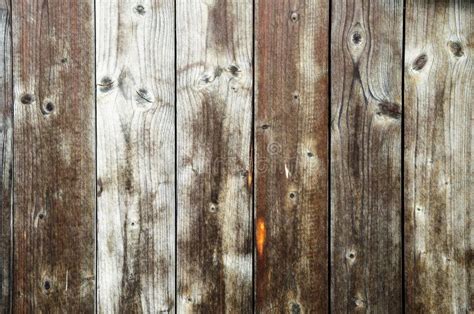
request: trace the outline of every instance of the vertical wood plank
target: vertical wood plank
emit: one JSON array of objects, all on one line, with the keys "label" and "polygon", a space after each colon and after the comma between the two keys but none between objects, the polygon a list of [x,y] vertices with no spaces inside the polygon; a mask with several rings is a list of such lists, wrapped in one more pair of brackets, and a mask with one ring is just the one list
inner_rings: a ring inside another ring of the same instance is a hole
[{"label": "vertical wood plank", "polygon": [[331,66],[331,303],[334,312],[352,312],[399,313],[402,309],[401,236],[401,97],[403,1],[367,1],[332,1]]},{"label": "vertical wood plank", "polygon": [[251,184],[252,68],[252,0],[229,1],[223,0],[177,0],[177,7],[177,121],[178,211],[177,308],[180,313],[249,313],[252,307],[252,197]]},{"label": "vertical wood plank", "polygon": [[109,0],[97,2],[96,14],[97,26],[97,131],[98,177],[97,181],[98,197],[98,312],[103,313],[149,313],[174,312],[175,294],[175,188],[174,108],[175,82],[174,57],[174,0],[157,1],[153,0],[138,1]]},{"label": "vertical wood plank", "polygon": [[11,46],[11,18],[10,1],[6,0],[0,1],[0,112],[0,173],[0,183],[1,187],[0,204],[0,313],[8,313],[10,306],[10,282],[11,276],[10,271],[11,247],[11,216],[12,182],[12,167],[13,151],[12,142],[13,138],[12,121],[12,93]]},{"label": "vertical wood plank", "polygon": [[92,312],[94,307],[95,265],[95,152],[94,83],[94,32],[93,1],[27,0],[14,0],[12,9],[13,15],[14,113],[14,222],[14,278],[13,304],[15,312],[55,312],[59,311],[78,312]]},{"label": "vertical wood plank", "polygon": [[405,174],[406,182],[405,186],[406,274],[406,310],[411,313],[466,313],[474,311],[474,231],[472,223],[474,219],[472,170],[473,160],[473,83],[474,3],[468,0],[456,1],[420,1],[408,0],[406,8],[405,90]]},{"label": "vertical wood plank", "polygon": [[256,311],[263,313],[283,312],[300,313],[327,312],[328,306],[328,248],[327,226],[328,136],[328,47],[329,1],[280,1],[258,0],[256,15],[256,80],[257,84],[255,133],[256,145],[256,294]]}]

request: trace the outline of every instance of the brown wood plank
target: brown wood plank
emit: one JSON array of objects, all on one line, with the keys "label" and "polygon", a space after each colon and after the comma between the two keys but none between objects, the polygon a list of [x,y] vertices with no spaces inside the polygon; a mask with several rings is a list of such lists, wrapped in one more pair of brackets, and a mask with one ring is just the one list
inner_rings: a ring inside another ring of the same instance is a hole
[{"label": "brown wood plank", "polygon": [[402,308],[401,235],[401,104],[403,0],[350,1],[332,1],[331,66],[331,305],[333,312],[401,313]]},{"label": "brown wood plank", "polygon": [[406,6],[405,89],[405,214],[406,309],[408,313],[470,313],[474,311],[474,265],[473,250],[474,246],[473,175],[473,83],[474,3],[468,0],[456,1],[444,1],[408,0]]},{"label": "brown wood plank", "polygon": [[178,169],[177,184],[178,193],[177,272],[177,311],[181,313],[250,313],[252,308],[252,201],[251,180],[252,74],[252,0],[231,1],[221,0],[190,0],[177,2],[177,165]]},{"label": "brown wood plank", "polygon": [[12,2],[13,32],[14,122],[14,232],[13,311],[18,313],[49,312],[92,312],[94,308],[95,266],[95,186],[94,49],[94,4],[92,0],[76,1],[48,0],[16,0]]},{"label": "brown wood plank", "polygon": [[117,1],[100,1],[96,3],[97,90],[98,244],[98,311],[102,313],[163,313],[174,312],[175,294],[175,155],[174,122],[175,118],[174,99],[175,92],[174,47],[174,0],[129,2]]},{"label": "brown wood plank", "polygon": [[0,0],[0,138],[0,183],[1,187],[0,204],[0,312],[5,313],[9,312],[10,305],[9,301],[11,288],[10,283],[11,276],[10,271],[11,249],[11,216],[12,182],[12,171],[13,149],[12,142],[13,138],[12,121],[12,87],[11,52],[11,18],[10,1]]},{"label": "brown wood plank", "polygon": [[328,127],[328,47],[329,1],[280,1],[258,0],[256,14],[256,110],[255,125],[256,199],[256,310],[260,313],[290,312],[295,313],[326,313],[328,308],[328,239],[327,235]]}]

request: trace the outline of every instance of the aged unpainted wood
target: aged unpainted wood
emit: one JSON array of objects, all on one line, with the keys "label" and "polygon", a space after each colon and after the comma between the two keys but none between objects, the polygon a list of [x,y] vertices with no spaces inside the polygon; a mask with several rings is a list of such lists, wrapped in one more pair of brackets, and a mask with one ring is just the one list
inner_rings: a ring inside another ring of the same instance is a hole
[{"label": "aged unpainted wood", "polygon": [[280,312],[303,313],[328,312],[328,268],[327,203],[328,161],[328,49],[329,1],[280,1],[258,0],[256,14],[256,109],[255,128],[256,196],[255,200],[256,212],[256,310],[260,313],[271,313]]},{"label": "aged unpainted wood", "polygon": [[181,313],[250,313],[252,308],[252,156],[251,146],[252,110],[252,0],[231,1],[221,0],[178,0],[176,9],[177,25],[177,169],[178,208],[177,257],[177,310]]},{"label": "aged unpainted wood", "polygon": [[175,93],[174,46],[174,1],[114,1],[97,1],[96,13],[97,77],[97,147],[98,253],[98,312],[103,313],[162,313],[174,312],[175,300],[175,147],[175,120],[174,97]]},{"label": "aged unpainted wood", "polygon": [[474,246],[473,175],[473,83],[474,3],[468,0],[458,1],[419,1],[409,0],[406,5],[405,94],[405,216],[406,310],[411,313],[471,313],[474,309],[474,265],[473,250]]},{"label": "aged unpainted wood", "polygon": [[403,1],[352,1],[332,1],[331,64],[331,258],[331,307],[334,312],[400,313],[402,309],[401,186],[402,52]]},{"label": "aged unpainted wood", "polygon": [[11,42],[11,19],[10,2],[6,0],[1,0],[0,3],[0,138],[0,189],[1,193],[0,198],[0,313],[8,313],[10,306],[10,282],[11,276],[10,271],[11,249],[11,216],[12,182],[12,167],[13,151],[12,142],[13,138],[12,121],[12,97]]},{"label": "aged unpainted wood", "polygon": [[94,1],[30,0],[16,0],[12,2],[13,32],[14,126],[14,220],[13,313],[59,312],[92,312],[94,308],[95,282],[95,178],[94,55]]}]

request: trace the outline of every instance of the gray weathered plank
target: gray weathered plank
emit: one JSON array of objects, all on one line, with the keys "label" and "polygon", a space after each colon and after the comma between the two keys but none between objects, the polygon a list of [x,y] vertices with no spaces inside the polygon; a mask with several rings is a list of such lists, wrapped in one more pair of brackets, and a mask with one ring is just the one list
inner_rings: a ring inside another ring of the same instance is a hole
[{"label": "gray weathered plank", "polygon": [[12,97],[11,42],[11,20],[10,1],[2,0],[0,2],[0,138],[0,184],[1,188],[0,203],[0,313],[8,313],[10,305],[9,299],[10,297],[10,280],[11,276],[10,271],[11,247],[11,215],[12,181],[12,165],[13,151],[12,142],[13,138],[12,121]]},{"label": "gray weathered plank", "polygon": [[398,313],[402,311],[401,232],[401,104],[403,0],[385,1],[381,0],[371,1],[350,0],[332,2],[331,65],[331,262],[331,307],[336,312],[349,312]]},{"label": "gray weathered plank", "polygon": [[177,25],[177,163],[178,169],[177,186],[178,190],[177,275],[177,310],[181,313],[187,312],[214,313],[249,313],[252,307],[252,231],[251,172],[252,80],[252,0],[229,1],[223,0],[178,0],[176,9]]},{"label": "gray weathered plank", "polygon": [[14,232],[13,309],[14,313],[53,312],[90,312],[94,310],[95,262],[95,187],[94,50],[94,1],[30,0],[16,0],[12,2],[13,34],[14,122]]},{"label": "gray weathered plank", "polygon": [[473,175],[473,100],[474,82],[473,77],[474,3],[468,0],[454,1],[445,1],[408,0],[406,5],[405,90],[405,200],[406,296],[406,310],[411,313],[471,313],[474,309],[474,265],[473,250],[474,246]]},{"label": "gray weathered plank", "polygon": [[328,154],[328,49],[329,1],[282,1],[258,0],[256,14],[256,106],[255,126],[256,198],[256,310],[260,313],[325,313],[328,309],[328,238],[327,234]]},{"label": "gray weathered plank", "polygon": [[175,118],[174,99],[175,74],[174,65],[174,0],[157,1],[151,0],[135,2],[111,0],[96,2],[97,88],[97,158],[98,176],[97,180],[98,214],[98,307],[99,313],[149,313],[174,312],[175,294],[175,172],[174,123]]}]

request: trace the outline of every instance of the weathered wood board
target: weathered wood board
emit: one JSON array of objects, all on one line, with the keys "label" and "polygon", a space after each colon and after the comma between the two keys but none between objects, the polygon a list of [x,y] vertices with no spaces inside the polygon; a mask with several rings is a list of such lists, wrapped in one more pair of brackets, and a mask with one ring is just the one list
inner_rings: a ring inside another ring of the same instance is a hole
[{"label": "weathered wood board", "polygon": [[420,1],[408,0],[406,6],[405,89],[405,219],[406,311],[412,313],[471,313],[474,309],[474,265],[473,250],[474,246],[473,175],[473,98],[474,82],[473,77],[474,3],[468,0],[458,1]]},{"label": "weathered wood board", "polygon": [[328,273],[327,198],[328,188],[328,51],[329,1],[282,1],[256,0],[255,41],[256,57],[255,150],[256,266],[256,311],[260,313],[288,312],[297,313],[328,312]]},{"label": "weathered wood board", "polygon": [[176,7],[177,71],[177,220],[177,311],[181,313],[249,313],[252,308],[252,168],[251,162],[252,92],[252,0],[229,1],[221,0],[207,1],[193,0],[187,1],[179,0]]},{"label": "weathered wood board", "polygon": [[174,20],[175,16],[173,0],[158,1],[100,1],[96,3],[97,87],[97,146],[98,262],[98,312],[103,313],[151,313],[174,312],[175,294],[175,133],[175,117]]},{"label": "weathered wood board", "polygon": [[332,1],[331,64],[331,190],[331,307],[334,312],[350,312],[397,313],[402,312],[402,274],[401,167],[402,73],[403,1],[350,1]]},{"label": "weathered wood board", "polygon": [[0,223],[0,313],[8,313],[10,306],[10,292],[11,287],[10,283],[11,275],[10,270],[11,262],[11,221],[12,177],[13,148],[12,111],[12,80],[11,57],[11,17],[10,2],[6,0],[1,0],[0,3],[0,152]]},{"label": "weathered wood board", "polygon": [[13,313],[67,311],[73,313],[93,311],[95,290],[95,155],[94,72],[94,1],[28,0],[16,0],[12,2],[14,103],[14,222]]}]

